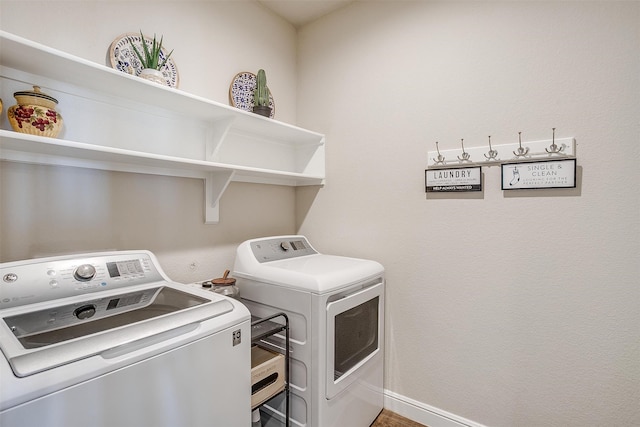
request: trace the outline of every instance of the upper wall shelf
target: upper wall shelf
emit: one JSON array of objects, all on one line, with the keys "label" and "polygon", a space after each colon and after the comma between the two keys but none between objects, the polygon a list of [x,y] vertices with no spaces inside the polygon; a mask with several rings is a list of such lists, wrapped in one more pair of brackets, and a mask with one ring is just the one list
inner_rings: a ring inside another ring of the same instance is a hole
[{"label": "upper wall shelf", "polygon": [[0,30],[0,94],[6,106],[12,105],[13,93],[36,85],[59,101],[58,109],[64,120],[64,127],[58,139],[46,138],[12,132],[7,121],[3,121],[0,133],[0,158],[5,160],[200,178],[206,180],[206,223],[214,223],[219,221],[218,201],[230,181],[240,181],[294,186],[323,184],[325,176],[324,135],[238,109],[182,91],[153,83],[22,38]]}]

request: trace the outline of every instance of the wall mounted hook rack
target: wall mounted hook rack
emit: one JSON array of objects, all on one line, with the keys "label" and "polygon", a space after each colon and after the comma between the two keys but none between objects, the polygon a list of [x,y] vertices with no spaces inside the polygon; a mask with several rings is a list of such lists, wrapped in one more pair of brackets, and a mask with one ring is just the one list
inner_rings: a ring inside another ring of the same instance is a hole
[{"label": "wall mounted hook rack", "polygon": [[[555,131],[552,140],[528,141],[523,142],[520,136],[518,142],[503,144],[494,144],[489,137],[489,146],[479,147],[463,147],[463,155],[460,155],[460,148],[441,150],[436,142],[437,151],[430,151],[427,156],[433,161],[426,168],[442,168],[463,166],[487,166],[498,165],[509,162],[520,161],[530,161],[571,158],[575,158],[575,141],[573,137],[555,139]],[[514,153],[506,158],[499,158],[497,153],[510,153]],[[518,150],[522,147],[522,152]]]}]

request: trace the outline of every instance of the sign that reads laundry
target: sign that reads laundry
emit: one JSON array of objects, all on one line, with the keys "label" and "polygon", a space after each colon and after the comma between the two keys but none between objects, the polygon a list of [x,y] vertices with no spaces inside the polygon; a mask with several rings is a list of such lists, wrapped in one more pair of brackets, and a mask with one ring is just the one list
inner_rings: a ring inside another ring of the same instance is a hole
[{"label": "sign that reads laundry", "polygon": [[558,160],[531,162],[511,163],[502,165],[502,190],[525,189],[562,188],[576,188],[576,159],[566,159],[564,160]]},{"label": "sign that reads laundry", "polygon": [[425,171],[426,192],[463,192],[482,191],[481,176],[481,166],[477,167],[452,168],[442,169],[429,169]]}]

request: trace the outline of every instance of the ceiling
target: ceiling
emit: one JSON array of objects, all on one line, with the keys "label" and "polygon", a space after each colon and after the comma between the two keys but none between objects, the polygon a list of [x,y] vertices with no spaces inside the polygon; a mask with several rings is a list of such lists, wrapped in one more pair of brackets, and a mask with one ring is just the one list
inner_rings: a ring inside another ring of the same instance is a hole
[{"label": "ceiling", "polygon": [[256,0],[260,3],[298,28],[333,11],[342,8],[355,0]]}]

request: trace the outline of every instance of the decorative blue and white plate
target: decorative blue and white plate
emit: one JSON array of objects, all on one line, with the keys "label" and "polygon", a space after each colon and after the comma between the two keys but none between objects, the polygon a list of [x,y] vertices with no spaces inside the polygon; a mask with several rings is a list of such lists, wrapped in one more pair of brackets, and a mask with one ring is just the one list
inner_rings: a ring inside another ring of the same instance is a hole
[{"label": "decorative blue and white plate", "polygon": [[[254,96],[253,96],[256,85],[256,75],[250,72],[242,72],[237,74],[233,79],[229,90],[230,104],[234,107],[250,112],[253,110],[254,102]],[[271,107],[270,119],[275,116],[275,105],[272,94],[269,89],[269,107]]]},{"label": "decorative blue and white plate", "polygon": [[[134,51],[131,45],[131,41],[135,44],[137,49],[141,52],[143,51],[142,45],[143,41],[140,33],[125,33],[116,38],[111,44],[109,52],[109,57],[112,68],[133,75],[139,75],[143,68],[141,63]],[[177,88],[179,79],[177,67],[171,56],[161,69],[160,69],[168,86],[170,87]],[[160,54],[160,61],[163,61],[166,56],[171,50],[167,51],[163,45]],[[154,39],[144,36],[144,41],[150,49]],[[155,42],[159,42],[158,37]]]}]

